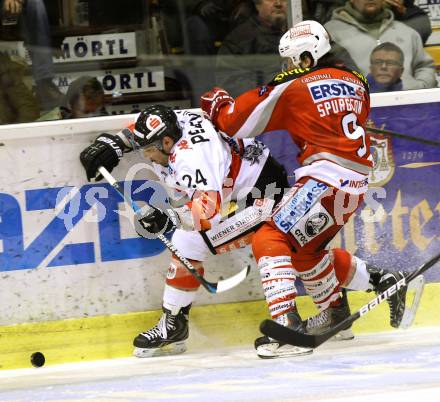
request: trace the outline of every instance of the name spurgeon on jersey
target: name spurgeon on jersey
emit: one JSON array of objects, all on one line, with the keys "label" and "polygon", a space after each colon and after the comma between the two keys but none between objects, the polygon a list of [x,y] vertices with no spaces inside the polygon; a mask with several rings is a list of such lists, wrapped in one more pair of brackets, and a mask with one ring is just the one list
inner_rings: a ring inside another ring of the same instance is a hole
[{"label": "name spurgeon on jersey", "polygon": [[363,86],[355,83],[337,79],[331,79],[312,82],[307,84],[311,97],[316,106],[321,118],[333,113],[348,112],[354,112],[359,115],[361,112],[365,97],[365,90]]}]

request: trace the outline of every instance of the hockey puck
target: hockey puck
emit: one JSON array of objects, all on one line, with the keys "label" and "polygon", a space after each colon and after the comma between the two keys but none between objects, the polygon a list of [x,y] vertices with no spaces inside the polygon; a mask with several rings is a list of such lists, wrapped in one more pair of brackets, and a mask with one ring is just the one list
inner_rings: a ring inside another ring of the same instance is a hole
[{"label": "hockey puck", "polygon": [[45,363],[45,359],[44,355],[40,352],[36,352],[31,355],[30,360],[31,364],[35,367],[42,367]]}]

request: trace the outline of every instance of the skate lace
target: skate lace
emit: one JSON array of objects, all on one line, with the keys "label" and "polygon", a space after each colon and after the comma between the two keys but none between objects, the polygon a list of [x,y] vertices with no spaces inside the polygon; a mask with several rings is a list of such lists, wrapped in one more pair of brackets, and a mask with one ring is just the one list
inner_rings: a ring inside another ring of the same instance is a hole
[{"label": "skate lace", "polygon": [[323,326],[328,320],[328,314],[329,314],[328,310],[325,310],[314,316],[307,319],[307,323],[306,325],[308,329],[319,327]]},{"label": "skate lace", "polygon": [[163,314],[157,325],[147,331],[142,333],[143,336],[150,340],[158,337],[167,338],[167,330],[175,329],[175,322],[176,316],[170,315]]}]

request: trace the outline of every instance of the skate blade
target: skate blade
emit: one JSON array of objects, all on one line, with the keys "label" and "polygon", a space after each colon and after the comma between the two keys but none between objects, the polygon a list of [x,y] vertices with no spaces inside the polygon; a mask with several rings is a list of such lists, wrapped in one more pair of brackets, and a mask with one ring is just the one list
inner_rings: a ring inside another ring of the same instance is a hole
[{"label": "skate blade", "polygon": [[186,352],[186,345],[184,341],[180,342],[171,343],[162,347],[158,348],[141,348],[135,347],[133,352],[133,356],[140,358],[145,358],[163,356],[180,354]]},{"label": "skate blade", "polygon": [[[406,295],[406,302],[405,309],[399,328],[406,329],[410,327],[414,321],[421,299],[423,293],[425,281],[423,275],[419,275],[411,281],[408,285],[408,289]],[[409,305],[409,301],[412,293],[413,293],[412,303],[413,304]]]},{"label": "skate blade", "polygon": [[270,344],[264,345],[260,345],[256,350],[258,357],[265,359],[278,358],[308,355],[313,353],[313,349],[309,348],[303,348],[291,345],[284,345],[280,347],[278,343],[275,342]]},{"label": "skate blade", "polygon": [[350,340],[354,339],[354,335],[351,328],[349,328],[345,330],[342,330],[333,337],[332,340],[337,341],[341,341]]}]

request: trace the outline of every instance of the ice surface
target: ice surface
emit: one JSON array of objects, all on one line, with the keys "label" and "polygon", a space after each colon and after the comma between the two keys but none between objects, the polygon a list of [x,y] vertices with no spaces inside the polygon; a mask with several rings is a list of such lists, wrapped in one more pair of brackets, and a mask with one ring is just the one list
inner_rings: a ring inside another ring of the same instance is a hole
[{"label": "ice surface", "polygon": [[440,402],[440,328],[425,328],[421,329],[362,335],[351,341],[330,342],[319,347],[312,355],[295,358],[262,360],[257,357],[251,345],[247,348],[202,351],[190,350],[184,355],[143,359],[130,358],[29,369],[0,371],[0,401],[7,401],[172,401],[210,402],[219,401],[259,401],[368,402],[372,401],[403,402]]}]

